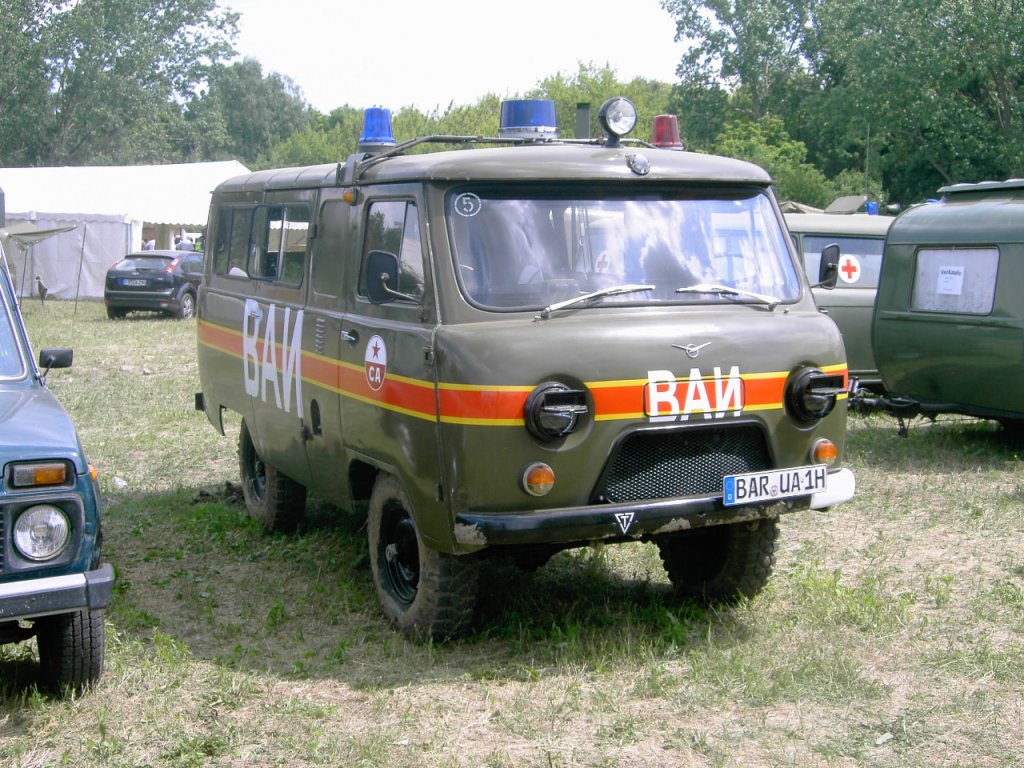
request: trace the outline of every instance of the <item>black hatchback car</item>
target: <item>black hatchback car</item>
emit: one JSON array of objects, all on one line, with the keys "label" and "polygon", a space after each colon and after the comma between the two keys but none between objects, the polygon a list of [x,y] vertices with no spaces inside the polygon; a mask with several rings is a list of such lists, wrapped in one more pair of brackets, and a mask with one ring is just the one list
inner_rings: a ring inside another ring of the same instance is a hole
[{"label": "black hatchback car", "polygon": [[110,268],[106,275],[104,298],[108,317],[112,319],[122,318],[128,311],[143,310],[163,312],[184,320],[195,316],[196,298],[203,271],[203,254],[199,252],[172,250],[151,250],[131,253]]}]

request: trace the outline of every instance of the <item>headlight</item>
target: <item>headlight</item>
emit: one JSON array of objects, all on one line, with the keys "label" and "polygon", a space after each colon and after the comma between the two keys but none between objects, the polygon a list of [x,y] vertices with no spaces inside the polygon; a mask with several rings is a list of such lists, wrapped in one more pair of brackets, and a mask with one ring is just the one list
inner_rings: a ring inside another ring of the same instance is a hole
[{"label": "headlight", "polygon": [[843,376],[839,374],[827,374],[815,368],[808,368],[800,371],[792,377],[786,391],[786,405],[791,414],[800,421],[812,421],[823,418],[833,410],[838,395],[846,391],[843,385]]},{"label": "headlight", "polygon": [[604,102],[598,111],[598,121],[608,137],[608,147],[618,146],[618,140],[634,129],[637,118],[637,111],[635,105],[628,99],[621,97],[613,97]]},{"label": "headlight", "polygon": [[35,561],[43,561],[55,558],[65,550],[71,538],[71,528],[68,518],[62,510],[52,505],[42,504],[25,509],[18,517],[13,528],[13,541],[16,548],[23,557]]},{"label": "headlight", "polygon": [[524,419],[529,432],[542,441],[548,442],[569,434],[576,428],[579,418],[587,413],[586,394],[583,390],[573,390],[562,384],[555,382],[547,382],[536,387],[527,399],[524,408]]}]

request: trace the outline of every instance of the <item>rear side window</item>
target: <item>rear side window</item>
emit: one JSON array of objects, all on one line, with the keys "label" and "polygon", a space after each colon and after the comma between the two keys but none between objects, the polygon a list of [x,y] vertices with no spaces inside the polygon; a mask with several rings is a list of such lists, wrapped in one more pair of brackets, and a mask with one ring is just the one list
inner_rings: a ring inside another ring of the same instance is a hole
[{"label": "rear side window", "polygon": [[250,233],[254,209],[250,207],[244,208],[221,208],[218,213],[216,230],[211,254],[213,270],[217,275],[228,275],[248,278],[249,244]]},{"label": "rear side window", "polygon": [[296,286],[301,285],[305,270],[305,261],[309,236],[310,215],[308,205],[280,205],[276,206],[262,206],[256,209],[254,229],[254,243],[251,249],[248,272],[250,276]]},{"label": "rear side window", "polygon": [[373,203],[369,206],[363,253],[363,263],[359,285],[359,294],[365,297],[365,259],[370,250],[385,251],[398,257],[400,266],[398,291],[421,301],[424,295],[424,263],[416,203],[409,201],[382,201]]}]

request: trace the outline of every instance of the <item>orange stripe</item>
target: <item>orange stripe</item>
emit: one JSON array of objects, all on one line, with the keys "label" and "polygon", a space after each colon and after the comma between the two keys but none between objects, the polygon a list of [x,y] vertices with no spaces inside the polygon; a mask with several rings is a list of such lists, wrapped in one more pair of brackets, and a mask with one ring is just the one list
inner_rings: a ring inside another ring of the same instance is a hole
[{"label": "orange stripe", "polygon": [[[484,386],[444,383],[439,386],[436,401],[433,382],[388,374],[380,391],[371,390],[363,367],[333,360],[312,353],[302,352],[302,380],[341,395],[420,418],[436,419],[439,400],[441,421],[447,423],[486,425],[522,425],[525,401],[534,387],[527,385],[498,385]],[[587,382],[594,404],[596,420],[617,420],[645,418],[645,389],[648,383],[646,379]],[[743,411],[782,409],[784,387],[788,374],[784,372],[742,373]],[[197,338],[202,345],[242,358],[241,333],[200,320]],[[842,374],[846,384],[849,375],[845,364],[823,367],[826,372]],[[687,380],[681,379],[678,386],[685,387]],[[709,386],[709,395],[713,398],[713,387]]]}]

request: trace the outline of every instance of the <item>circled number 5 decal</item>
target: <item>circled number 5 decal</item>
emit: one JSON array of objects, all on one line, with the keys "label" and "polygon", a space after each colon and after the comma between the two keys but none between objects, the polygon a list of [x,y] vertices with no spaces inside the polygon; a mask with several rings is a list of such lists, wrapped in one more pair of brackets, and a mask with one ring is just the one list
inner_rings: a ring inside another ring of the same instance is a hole
[{"label": "circled number 5 decal", "polygon": [[482,203],[479,197],[473,193],[462,193],[456,199],[454,205],[455,211],[460,215],[466,217],[472,217],[479,213],[482,207]]},{"label": "circled number 5 decal", "polygon": [[383,386],[386,377],[387,365],[387,353],[384,341],[380,336],[374,335],[369,340],[366,347],[364,362],[366,378],[371,389],[378,392]]}]

